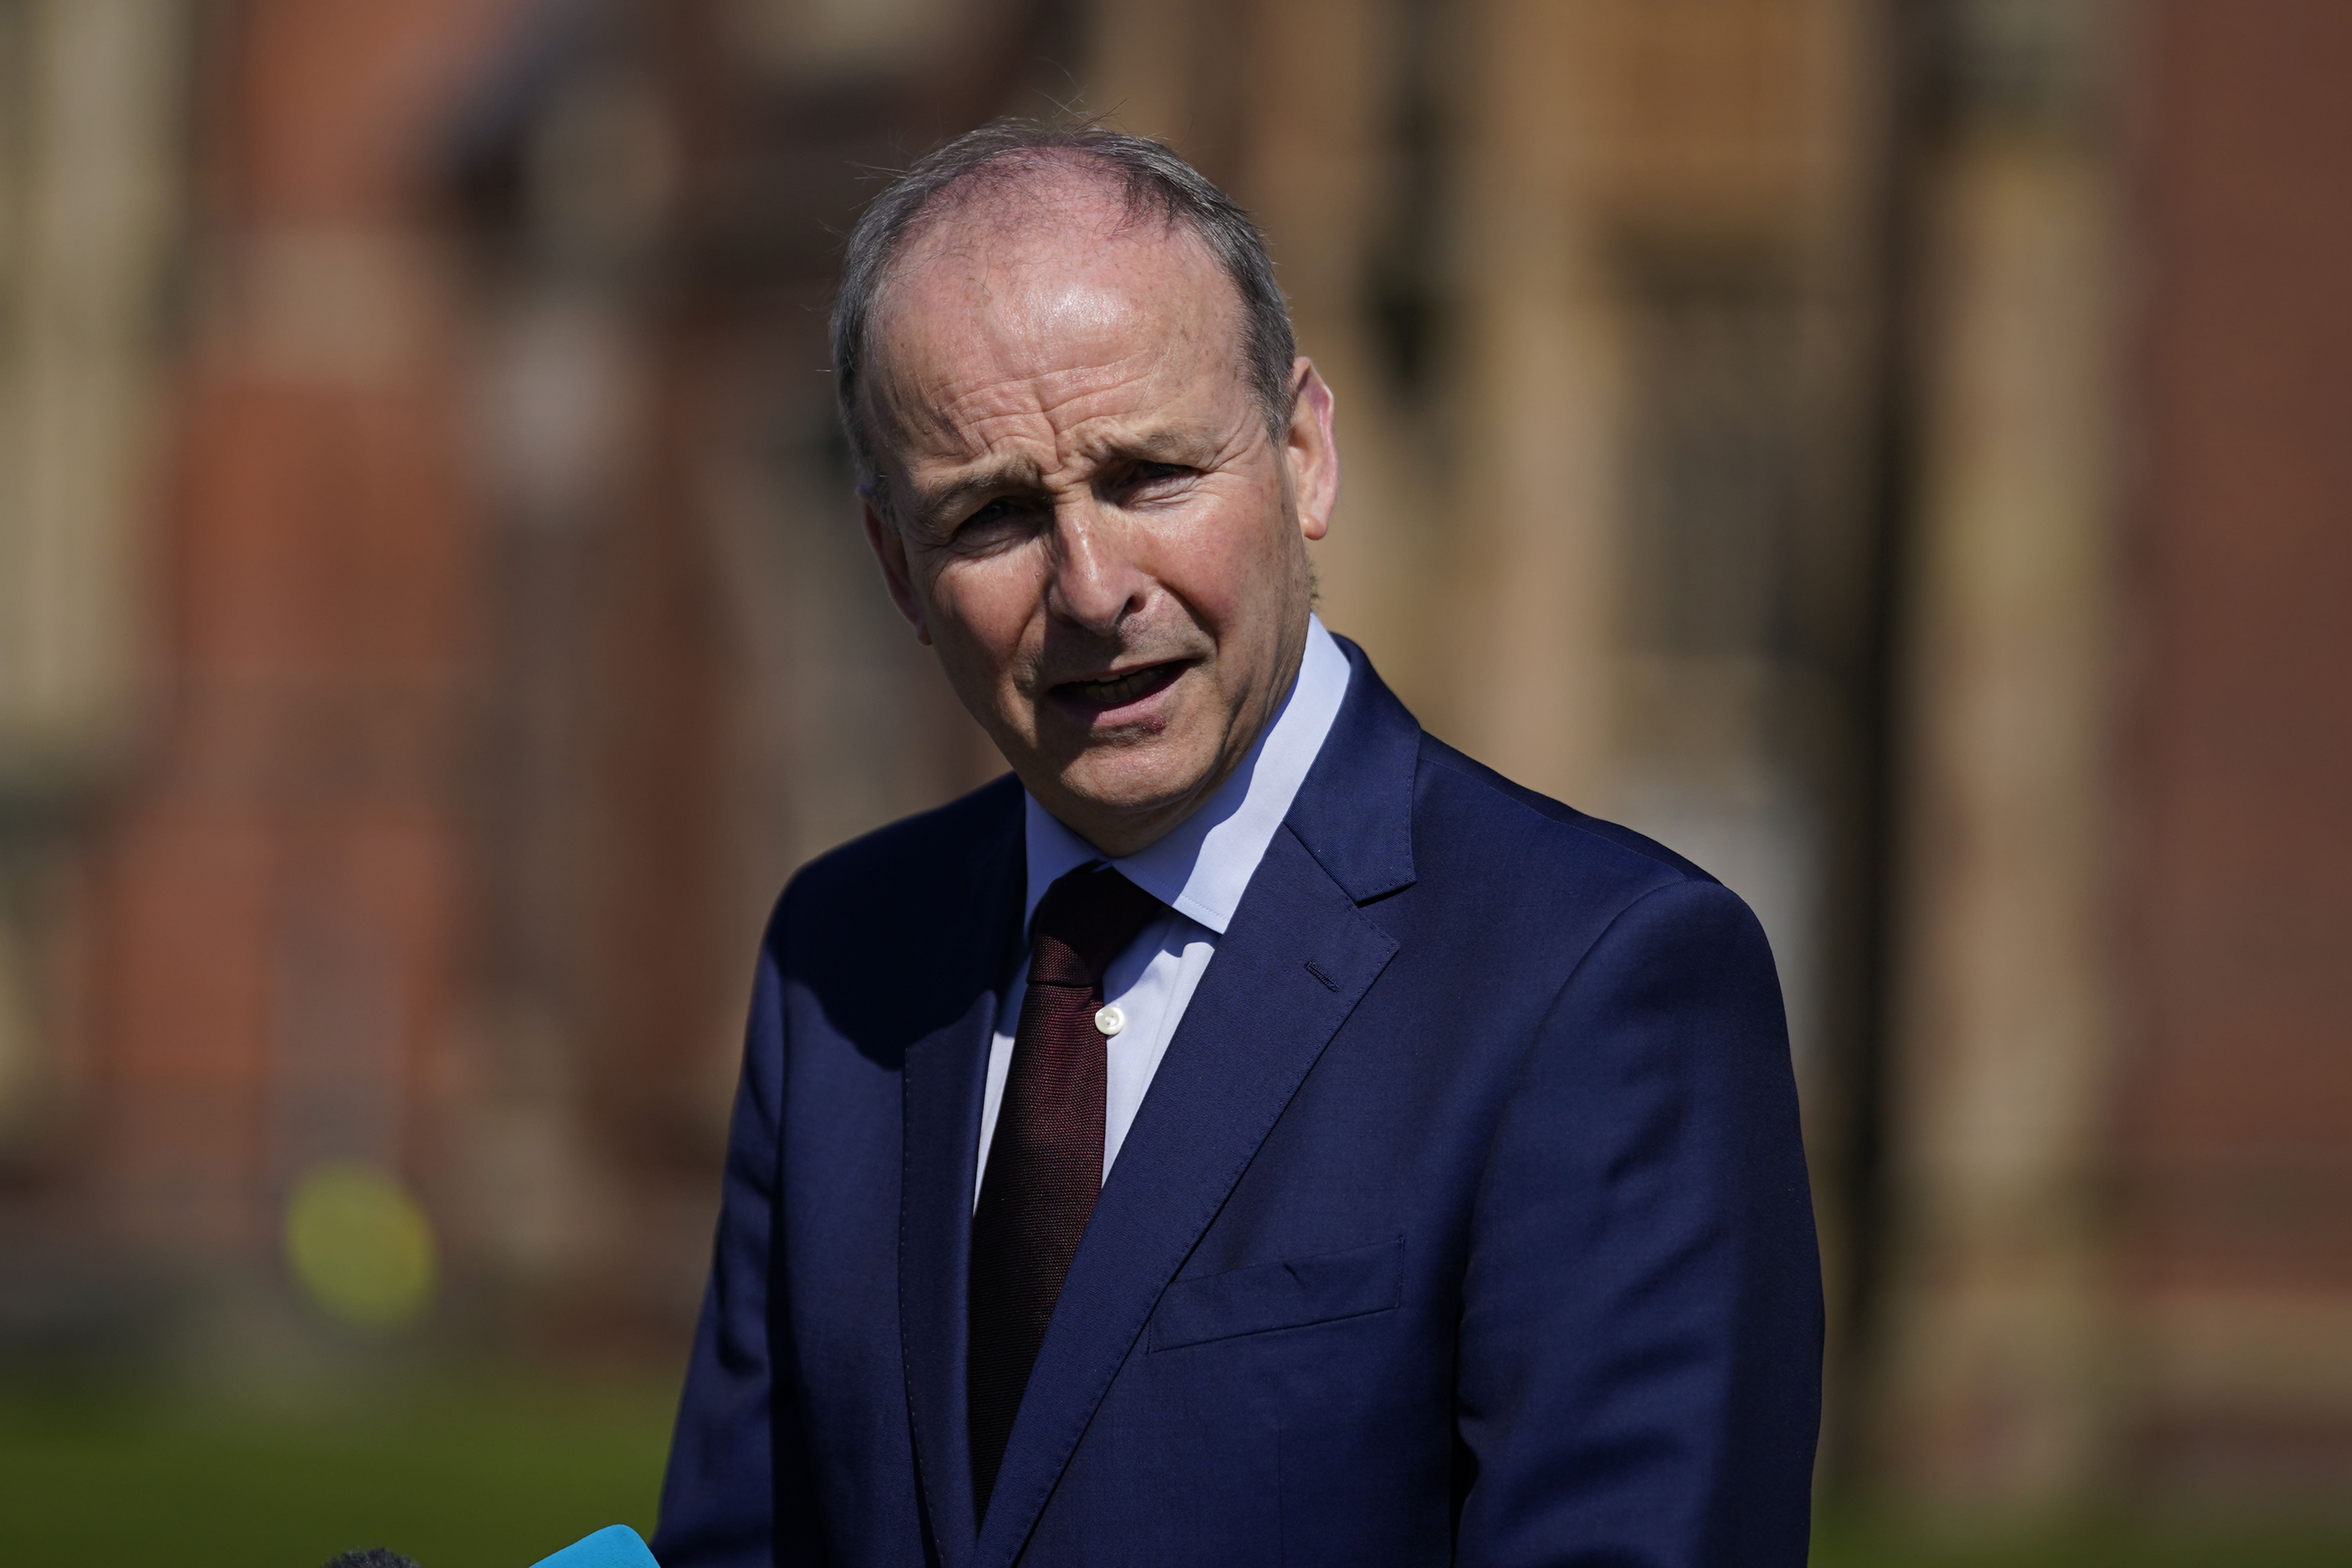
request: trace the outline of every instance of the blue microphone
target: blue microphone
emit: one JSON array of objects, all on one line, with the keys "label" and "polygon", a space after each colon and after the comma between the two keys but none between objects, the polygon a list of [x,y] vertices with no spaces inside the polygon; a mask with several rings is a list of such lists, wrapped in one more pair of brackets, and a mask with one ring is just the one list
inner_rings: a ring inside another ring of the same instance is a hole
[{"label": "blue microphone", "polygon": [[532,1568],[659,1568],[656,1559],[637,1533],[626,1525],[614,1524],[599,1531],[542,1560]]},{"label": "blue microphone", "polygon": [[[616,1524],[597,1531],[541,1561],[532,1568],[659,1568],[656,1559],[633,1528]],[[410,1559],[380,1547],[341,1553],[324,1568],[420,1568]]]}]

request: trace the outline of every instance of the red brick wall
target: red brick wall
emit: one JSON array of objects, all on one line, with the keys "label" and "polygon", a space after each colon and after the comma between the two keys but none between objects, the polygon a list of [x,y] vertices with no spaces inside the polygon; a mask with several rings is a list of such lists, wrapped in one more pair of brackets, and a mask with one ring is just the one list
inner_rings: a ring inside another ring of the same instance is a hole
[{"label": "red brick wall", "polygon": [[[2305,1358],[2307,1385],[2352,1350],[2286,1340],[2352,1322],[2352,8],[2322,0],[2175,0],[2148,10],[2137,213],[2141,284],[2134,556],[2133,826],[2124,893],[2129,1032],[2122,1147],[2126,1282],[2151,1305],[2158,1359],[2148,1457],[2162,1471],[2322,1447],[2352,1460],[2352,1408],[2267,1367]],[[2198,1301],[2239,1303],[2221,1313],[2178,1310]]]},{"label": "red brick wall", "polygon": [[463,900],[455,772],[476,636],[477,515],[461,478],[448,315],[418,185],[426,142],[505,9],[480,0],[279,0],[233,8],[204,88],[191,342],[178,388],[154,608],[163,627],[152,748],[108,829],[93,909],[98,1170],[114,1217],[129,1235],[217,1255],[268,1247],[280,1184],[299,1164],[328,1156],[413,1160],[417,1104],[450,1026]]}]

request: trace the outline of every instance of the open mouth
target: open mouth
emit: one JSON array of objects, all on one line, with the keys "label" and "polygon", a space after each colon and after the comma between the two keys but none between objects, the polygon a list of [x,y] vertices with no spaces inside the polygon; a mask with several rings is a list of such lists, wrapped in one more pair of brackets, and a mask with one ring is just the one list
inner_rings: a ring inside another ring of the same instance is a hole
[{"label": "open mouth", "polygon": [[1182,672],[1189,661],[1172,660],[1132,669],[1109,678],[1060,682],[1050,689],[1055,698],[1098,711],[1119,708],[1139,700],[1171,684]]}]

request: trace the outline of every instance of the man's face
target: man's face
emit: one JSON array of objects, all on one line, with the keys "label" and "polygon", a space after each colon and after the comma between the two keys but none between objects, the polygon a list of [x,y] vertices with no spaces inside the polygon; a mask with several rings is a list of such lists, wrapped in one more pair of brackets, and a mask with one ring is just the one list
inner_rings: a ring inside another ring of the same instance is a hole
[{"label": "man's face", "polygon": [[1277,439],[1245,378],[1237,293],[1196,238],[1150,219],[1123,226],[1118,206],[1084,185],[1013,192],[1022,223],[992,223],[990,212],[951,216],[913,243],[877,301],[876,371],[866,401],[887,495],[867,497],[866,526],[898,605],[940,656],[951,685],[1038,801],[1108,855],[1131,854],[1181,821],[1226,778],[1280,707],[1302,657],[1312,591],[1305,543],[1324,534],[1339,481],[1328,392],[1305,359],[1294,367],[1298,407]]}]

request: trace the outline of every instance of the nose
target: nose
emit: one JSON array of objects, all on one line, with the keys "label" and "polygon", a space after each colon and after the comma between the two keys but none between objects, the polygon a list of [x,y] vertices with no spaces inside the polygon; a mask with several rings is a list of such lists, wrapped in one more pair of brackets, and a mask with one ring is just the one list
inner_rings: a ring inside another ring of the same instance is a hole
[{"label": "nose", "polygon": [[1097,637],[1116,637],[1123,619],[1144,609],[1151,581],[1134,556],[1135,531],[1090,500],[1072,502],[1057,509],[1054,543],[1054,573],[1047,593],[1050,612]]}]

